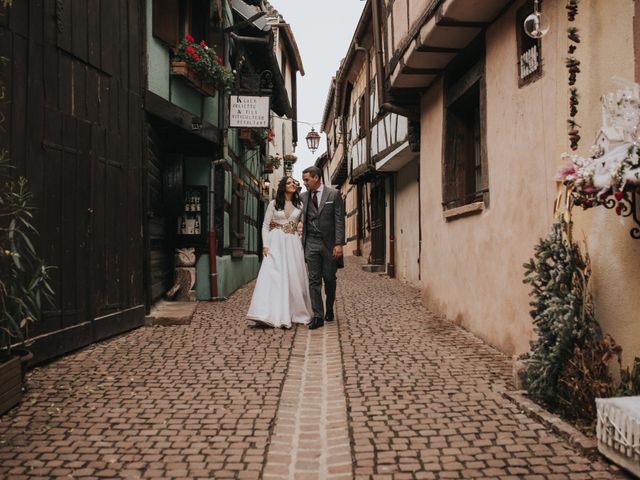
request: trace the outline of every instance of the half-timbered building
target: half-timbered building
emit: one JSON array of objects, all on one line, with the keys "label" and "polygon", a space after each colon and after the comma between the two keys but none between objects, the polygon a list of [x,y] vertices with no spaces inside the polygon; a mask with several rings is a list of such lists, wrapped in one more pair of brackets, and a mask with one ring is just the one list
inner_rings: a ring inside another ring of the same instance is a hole
[{"label": "half-timbered building", "polygon": [[[384,187],[388,205],[385,237],[387,273],[394,272],[420,284],[424,303],[511,355],[527,352],[534,330],[529,313],[529,287],[523,284],[523,265],[532,255],[537,239],[546,235],[553,220],[554,178],[563,153],[570,150],[572,140],[568,135],[568,118],[580,126],[580,150],[585,156],[602,123],[600,97],[615,88],[612,76],[638,81],[638,3],[631,1],[612,2],[597,0],[580,6],[573,20],[564,0],[545,0],[541,8],[551,30],[538,40],[525,35],[524,19],[534,11],[533,0],[369,0],[336,80],[336,111],[346,116],[351,181],[363,185],[362,201],[358,203],[364,222],[363,246],[370,242],[372,263],[382,263],[376,230],[381,223],[379,189]],[[595,208],[574,216],[574,230],[584,240],[592,262],[592,285],[598,322],[624,346],[626,363],[640,352],[640,336],[631,321],[640,307],[640,298],[623,293],[634,287],[640,243],[629,235],[638,211],[624,222],[605,208]],[[398,137],[388,139],[396,148],[385,152],[374,130],[395,121],[387,112],[400,113]],[[395,182],[383,181],[383,173],[406,161],[405,153],[419,145],[419,161],[410,160],[394,174]],[[571,88],[576,88],[580,106],[577,115],[572,114]],[[571,55],[581,62],[582,74],[570,85],[577,64],[566,59]],[[399,245],[409,231],[404,245],[414,245],[405,261]],[[401,148],[405,139],[410,149]],[[397,158],[386,156],[397,151]]]}]

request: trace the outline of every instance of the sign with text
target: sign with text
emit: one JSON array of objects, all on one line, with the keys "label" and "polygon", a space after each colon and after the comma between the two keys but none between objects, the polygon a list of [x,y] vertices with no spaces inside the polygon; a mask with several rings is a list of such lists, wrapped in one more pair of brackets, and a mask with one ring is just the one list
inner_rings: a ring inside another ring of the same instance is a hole
[{"label": "sign with text", "polygon": [[250,96],[232,95],[230,98],[230,127],[267,128],[269,127],[270,96]]}]

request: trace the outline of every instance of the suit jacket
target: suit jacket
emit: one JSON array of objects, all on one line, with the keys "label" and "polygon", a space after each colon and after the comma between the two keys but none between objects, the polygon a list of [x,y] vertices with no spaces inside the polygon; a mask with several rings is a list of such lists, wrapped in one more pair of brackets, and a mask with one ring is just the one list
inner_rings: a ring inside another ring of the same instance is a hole
[{"label": "suit jacket", "polygon": [[[321,232],[323,242],[328,249],[332,252],[335,245],[345,245],[345,215],[344,204],[342,196],[338,190],[329,187],[325,185],[323,191],[318,208],[319,212],[318,223],[318,227]],[[307,210],[311,200],[311,195],[309,191],[305,191],[301,196],[303,203],[302,219],[304,223],[302,238],[303,247],[306,249],[307,232]],[[340,264],[342,264],[342,259],[340,259]]]}]

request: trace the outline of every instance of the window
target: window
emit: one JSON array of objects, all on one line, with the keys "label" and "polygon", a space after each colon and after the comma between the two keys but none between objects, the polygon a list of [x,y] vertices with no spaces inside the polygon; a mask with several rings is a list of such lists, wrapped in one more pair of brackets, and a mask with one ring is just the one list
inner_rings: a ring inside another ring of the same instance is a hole
[{"label": "window", "polygon": [[541,40],[529,37],[524,31],[523,24],[526,17],[533,12],[533,0],[529,0],[518,11],[516,15],[516,24],[518,79],[518,84],[520,88],[533,82],[542,76],[542,67]]},{"label": "window", "polygon": [[172,48],[177,45],[179,41],[179,36],[180,0],[153,0],[153,36]]},{"label": "window", "polygon": [[448,210],[488,200],[488,190],[485,139],[485,107],[484,50],[476,43],[468,53],[455,61],[445,74],[445,92],[444,147],[443,170],[443,208]]},{"label": "window", "polygon": [[366,124],[365,117],[366,119],[365,110],[365,97],[363,94],[358,100],[357,108],[358,116],[358,138],[363,138],[366,136],[366,132],[365,128]]},{"label": "window", "polygon": [[208,31],[209,7],[208,0],[188,0],[184,1],[176,0],[153,0],[153,35],[168,46],[173,48],[179,43],[180,39],[184,37],[187,33],[193,36],[198,42],[202,40],[208,41]]}]

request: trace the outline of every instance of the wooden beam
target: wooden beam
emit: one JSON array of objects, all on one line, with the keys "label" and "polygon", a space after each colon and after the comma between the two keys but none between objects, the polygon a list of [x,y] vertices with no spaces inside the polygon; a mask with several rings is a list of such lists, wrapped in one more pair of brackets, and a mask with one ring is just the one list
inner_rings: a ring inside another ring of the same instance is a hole
[{"label": "wooden beam", "polygon": [[411,75],[438,75],[442,73],[443,69],[439,68],[422,68],[412,67],[405,64],[404,61],[401,61],[400,64],[402,74]]},{"label": "wooden beam", "polygon": [[479,28],[481,29],[486,27],[490,24],[487,22],[459,21],[442,15],[441,11],[439,10],[436,15],[436,25],[444,27],[474,28]]},{"label": "wooden beam", "polygon": [[194,135],[200,136],[204,139],[217,144],[221,144],[221,136],[220,129],[206,121],[202,120],[202,128],[194,132],[191,127],[193,118],[199,116],[191,113],[179,107],[150,91],[146,91],[145,98],[145,103],[146,111]]},{"label": "wooden beam", "polygon": [[460,48],[440,47],[436,47],[430,46],[423,44],[417,44],[416,51],[420,53],[446,53],[455,54],[459,53],[464,49]]}]

